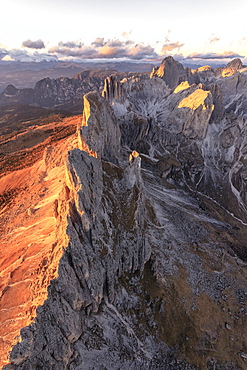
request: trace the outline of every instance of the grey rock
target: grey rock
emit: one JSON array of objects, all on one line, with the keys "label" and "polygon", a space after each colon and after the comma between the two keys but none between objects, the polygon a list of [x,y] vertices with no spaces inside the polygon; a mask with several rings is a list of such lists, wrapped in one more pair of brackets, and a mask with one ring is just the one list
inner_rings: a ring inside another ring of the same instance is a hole
[{"label": "grey rock", "polygon": [[[239,72],[229,77],[215,78],[216,84],[195,84],[177,93],[174,92],[175,81],[186,77],[176,64],[175,78],[168,73],[165,80],[156,76],[140,76],[119,81],[109,77],[105,83],[104,98],[95,92],[87,94],[84,98],[83,126],[78,130],[81,148],[69,152],[67,167],[67,185],[72,195],[67,229],[69,243],[59,264],[59,278],[51,282],[46,302],[38,309],[35,323],[21,331],[22,341],[13,348],[10,359],[15,369],[229,369],[245,369],[246,317],[245,313],[246,287],[246,235],[247,231],[246,184],[247,177],[245,99],[241,98],[242,109],[228,107],[229,79],[235,79]],[[85,142],[89,149],[97,153],[97,158],[82,150]],[[188,100],[200,97],[192,108]],[[162,67],[175,64],[169,59]],[[230,93],[238,100],[236,89]]]},{"label": "grey rock", "polygon": [[152,77],[157,76],[162,78],[171,89],[173,89],[179,85],[179,83],[183,81],[187,81],[194,82],[192,75],[189,68],[184,68],[182,64],[176,61],[170,56],[164,59],[161,64],[159,68],[154,68],[152,72],[150,77]]}]

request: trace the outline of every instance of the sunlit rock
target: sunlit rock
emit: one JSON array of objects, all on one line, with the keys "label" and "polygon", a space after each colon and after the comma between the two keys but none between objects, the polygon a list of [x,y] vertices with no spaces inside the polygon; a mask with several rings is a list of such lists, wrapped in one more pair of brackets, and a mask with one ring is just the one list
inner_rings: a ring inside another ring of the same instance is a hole
[{"label": "sunlit rock", "polygon": [[183,81],[185,82],[181,82],[174,90],[174,93],[177,93],[184,90],[188,89],[188,88],[192,86],[187,82],[189,81]]},{"label": "sunlit rock", "polygon": [[234,60],[228,63],[222,70],[222,77],[228,77],[232,75],[237,71],[241,69],[242,69],[243,65],[240,59],[234,59]]},{"label": "sunlit rock", "polygon": [[[151,79],[148,75],[128,76],[123,79],[107,78],[102,96],[94,91],[85,95],[83,119],[78,124],[75,136],[60,146],[66,158],[58,159],[56,152],[60,147],[47,146],[44,165],[54,171],[40,179],[40,185],[47,185],[48,198],[42,197],[36,204],[44,211],[51,202],[50,217],[55,225],[59,220],[66,228],[62,228],[58,238],[64,242],[64,250],[59,261],[57,278],[50,282],[46,301],[38,308],[33,324],[21,330],[21,340],[13,349],[10,356],[12,369],[86,369],[93,368],[116,369],[226,369],[237,370],[246,368],[246,326],[245,307],[246,303],[247,169],[247,135],[245,98],[246,76],[244,72],[238,71],[231,76],[222,78],[220,70],[207,67],[193,72],[183,69],[170,57],[163,60],[159,73],[155,70]],[[55,177],[58,163],[64,163],[64,190],[57,197],[55,184],[45,182]],[[26,212],[29,218],[39,212],[35,202],[29,202]],[[13,195],[7,192],[4,207]],[[49,261],[43,261],[43,267],[49,266]]]}]

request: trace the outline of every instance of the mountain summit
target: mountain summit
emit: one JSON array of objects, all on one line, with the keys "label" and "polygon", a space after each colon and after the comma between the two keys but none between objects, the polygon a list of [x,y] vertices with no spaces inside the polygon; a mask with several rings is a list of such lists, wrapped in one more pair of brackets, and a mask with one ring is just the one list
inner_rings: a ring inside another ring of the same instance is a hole
[{"label": "mountain summit", "polygon": [[157,76],[162,78],[166,83],[169,87],[173,89],[178,86],[181,82],[189,79],[189,68],[184,68],[182,64],[177,61],[174,60],[173,57],[169,56],[164,59],[159,67],[154,68],[151,74],[151,77]]}]

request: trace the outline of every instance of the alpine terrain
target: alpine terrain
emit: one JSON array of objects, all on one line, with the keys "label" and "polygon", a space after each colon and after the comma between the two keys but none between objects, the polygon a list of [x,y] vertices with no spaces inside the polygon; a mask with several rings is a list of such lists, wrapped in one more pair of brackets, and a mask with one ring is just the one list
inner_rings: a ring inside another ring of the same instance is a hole
[{"label": "alpine terrain", "polygon": [[[1,138],[0,205],[1,247],[0,356],[5,370],[51,369],[55,370],[114,369],[192,369],[243,370],[247,368],[246,281],[247,243],[247,70],[237,58],[222,68],[201,67],[195,70],[186,68],[170,56],[150,73],[102,73],[103,83],[95,73],[83,72],[87,79],[94,79],[97,89],[86,93],[83,98],[83,115],[73,116],[67,112],[51,111],[48,117],[45,108],[57,105],[66,110],[65,102],[78,101],[75,89],[85,92],[81,86],[82,74],[71,80],[43,80],[27,95],[11,86],[0,97],[10,119],[15,97],[18,102],[40,112],[39,120],[28,119],[10,132],[6,123]],[[64,86],[63,99],[55,96],[59,86]]]}]

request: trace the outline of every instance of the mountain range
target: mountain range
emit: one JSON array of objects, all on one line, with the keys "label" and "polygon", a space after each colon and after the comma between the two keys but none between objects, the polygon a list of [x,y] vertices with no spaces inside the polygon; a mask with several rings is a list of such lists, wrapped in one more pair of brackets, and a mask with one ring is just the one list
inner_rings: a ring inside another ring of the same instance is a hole
[{"label": "mountain range", "polygon": [[[7,86],[0,95],[0,106],[9,105],[24,104],[46,108],[67,109],[76,113],[80,113],[83,108],[82,103],[82,98],[85,93],[95,90],[101,92],[106,76],[115,75],[120,79],[130,76],[138,76],[138,72],[119,72],[110,68],[101,69],[87,69],[76,74],[72,78],[66,77],[60,77],[55,79],[47,77],[38,81],[33,88],[28,88],[20,89],[11,84]],[[170,88],[175,88],[179,81],[188,81],[191,83],[207,83],[213,80],[222,74],[229,74],[233,73],[237,70],[241,69],[242,65],[240,59],[236,59],[230,63],[225,67],[212,68],[208,66],[201,67],[197,69],[184,68],[181,63],[176,62],[170,68],[166,66],[173,58],[169,56],[166,60],[166,65],[162,63],[160,67],[154,67],[151,76],[162,76]],[[62,68],[58,69],[60,73]]]},{"label": "mountain range", "polygon": [[115,70],[119,72],[146,72],[151,70],[154,64],[150,63],[120,62],[111,62],[107,61],[103,62],[83,62],[81,63],[56,61],[52,62],[45,61],[39,62],[28,62],[0,61],[0,94],[10,83],[19,89],[28,88],[33,88],[38,81],[44,78],[48,77],[52,79],[60,78],[61,76],[71,78],[77,73],[87,69],[102,69]]},{"label": "mountain range", "polygon": [[[44,79],[38,82],[33,89],[18,89],[9,85],[0,96],[0,104],[5,113],[1,116],[0,181],[1,201],[0,205],[1,253],[0,353],[5,370],[50,369],[190,369],[245,370],[247,358],[246,333],[247,188],[247,69],[238,58],[220,68],[202,67],[195,69],[185,68],[171,57],[167,57],[149,73],[120,73],[115,71],[85,70],[72,78]],[[29,116],[28,120],[22,110],[24,103]],[[75,116],[79,109],[78,101],[84,112]],[[16,107],[21,111],[15,121]]]}]

